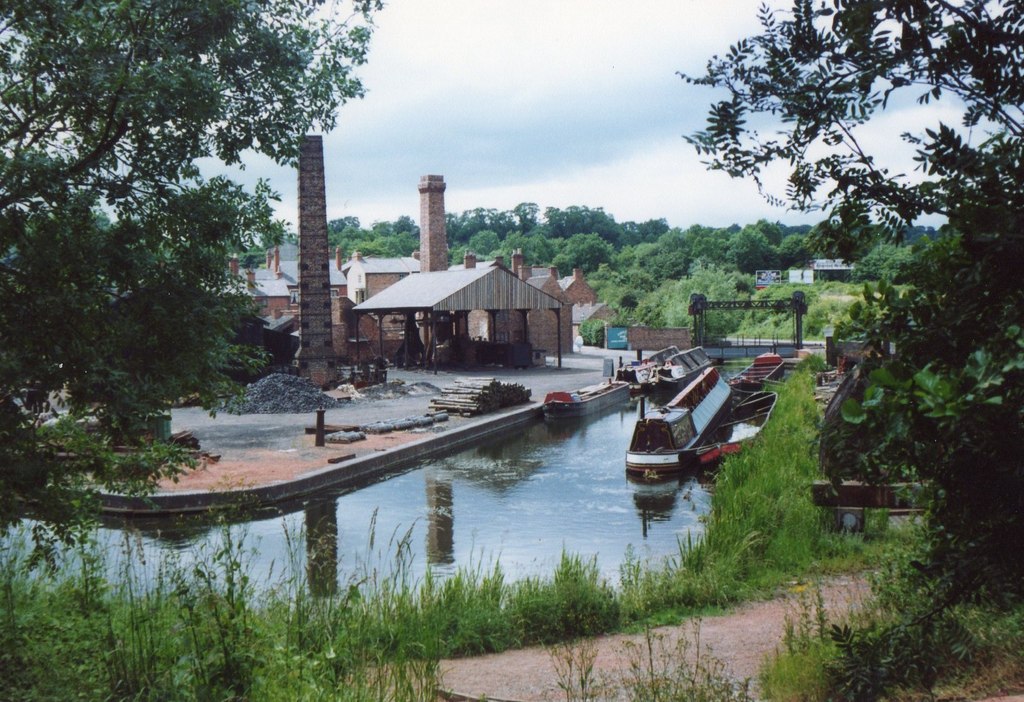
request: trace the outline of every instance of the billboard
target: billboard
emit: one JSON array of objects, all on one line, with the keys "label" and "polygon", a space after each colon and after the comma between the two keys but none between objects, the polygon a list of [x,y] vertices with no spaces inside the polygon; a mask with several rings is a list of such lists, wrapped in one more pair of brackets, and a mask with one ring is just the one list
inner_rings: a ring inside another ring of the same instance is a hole
[{"label": "billboard", "polygon": [[781,270],[757,270],[755,273],[755,288],[760,289],[774,284],[778,284],[782,282]]},{"label": "billboard", "polygon": [[799,284],[813,284],[814,280],[814,269],[794,269],[788,271],[789,277],[789,282]]},{"label": "billboard", "polygon": [[814,270],[851,270],[853,266],[849,263],[842,259],[813,259],[811,266]]}]

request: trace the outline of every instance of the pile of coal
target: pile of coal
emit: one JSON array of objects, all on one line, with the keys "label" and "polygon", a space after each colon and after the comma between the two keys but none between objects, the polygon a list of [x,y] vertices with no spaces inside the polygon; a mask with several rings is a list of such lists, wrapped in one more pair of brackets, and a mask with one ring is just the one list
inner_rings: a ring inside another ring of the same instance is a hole
[{"label": "pile of coal", "polygon": [[227,404],[225,410],[233,414],[272,414],[313,412],[319,409],[332,409],[346,404],[347,400],[338,400],[324,393],[308,379],[286,374],[272,373],[249,385],[242,396]]}]

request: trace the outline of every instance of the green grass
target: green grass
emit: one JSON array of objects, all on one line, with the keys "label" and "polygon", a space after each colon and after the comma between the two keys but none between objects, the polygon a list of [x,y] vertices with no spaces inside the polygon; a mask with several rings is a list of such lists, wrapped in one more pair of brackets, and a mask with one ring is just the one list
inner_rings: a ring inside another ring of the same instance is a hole
[{"label": "green grass", "polygon": [[872,540],[834,536],[810,500],[810,482],[817,476],[815,439],[818,419],[810,373],[797,373],[782,387],[774,417],[750,449],[728,459],[721,468],[703,538],[680,543],[677,555],[658,565],[626,559],[617,589],[601,579],[594,561],[565,553],[552,576],[507,583],[500,566],[462,568],[449,578],[411,582],[401,539],[392,545],[396,561],[387,578],[368,568],[328,596],[314,596],[298,558],[274,589],[257,592],[248,574],[249,551],[225,529],[220,545],[190,566],[165,561],[144,589],[138,556],[127,544],[121,574],[107,580],[103,554],[87,549],[51,569],[32,568],[26,559],[27,547],[7,540],[0,556],[0,690],[13,699],[221,700],[226,699],[372,699],[421,700],[435,683],[440,658],[503,650],[530,644],[553,644],[626,628],[676,621],[685,614],[711,611],[766,592],[804,572],[854,566],[872,556]]}]

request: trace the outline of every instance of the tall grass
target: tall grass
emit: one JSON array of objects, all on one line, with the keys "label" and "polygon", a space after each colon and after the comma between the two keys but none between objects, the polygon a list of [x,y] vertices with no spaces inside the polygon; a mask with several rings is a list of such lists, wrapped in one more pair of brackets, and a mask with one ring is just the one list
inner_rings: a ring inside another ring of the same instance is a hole
[{"label": "tall grass", "polygon": [[[351,579],[320,593],[302,566],[300,540],[292,541],[292,561],[272,588],[256,590],[248,571],[251,551],[225,528],[220,544],[191,563],[141,564],[141,553],[126,540],[122,569],[116,578],[107,578],[103,556],[94,546],[46,571],[29,565],[26,546],[8,538],[0,544],[0,689],[10,699],[129,699],[136,700],[311,699],[424,700],[439,684],[438,663],[441,658],[572,640],[671,615],[732,602],[796,574],[836,548],[810,498],[809,484],[816,474],[814,443],[817,419],[809,374],[797,373],[781,390],[775,415],[751,449],[728,459],[720,472],[703,538],[681,543],[675,557],[656,567],[628,558],[617,590],[601,578],[594,560],[564,553],[551,577],[508,582],[499,564],[464,567],[446,579],[410,580],[408,534],[391,538],[388,568],[362,567]],[[141,578],[139,567],[156,568],[156,574]]]}]

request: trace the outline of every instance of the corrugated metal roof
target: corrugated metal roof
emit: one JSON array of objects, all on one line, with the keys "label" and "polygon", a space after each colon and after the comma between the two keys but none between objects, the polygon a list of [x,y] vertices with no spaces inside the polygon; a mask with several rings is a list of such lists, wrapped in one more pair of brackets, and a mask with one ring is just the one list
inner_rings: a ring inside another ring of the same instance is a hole
[{"label": "corrugated metal roof", "polygon": [[506,269],[485,267],[424,273],[404,278],[354,308],[358,312],[382,312],[431,309],[437,311],[452,311],[528,309],[559,309],[562,303],[546,293],[523,282]]}]

